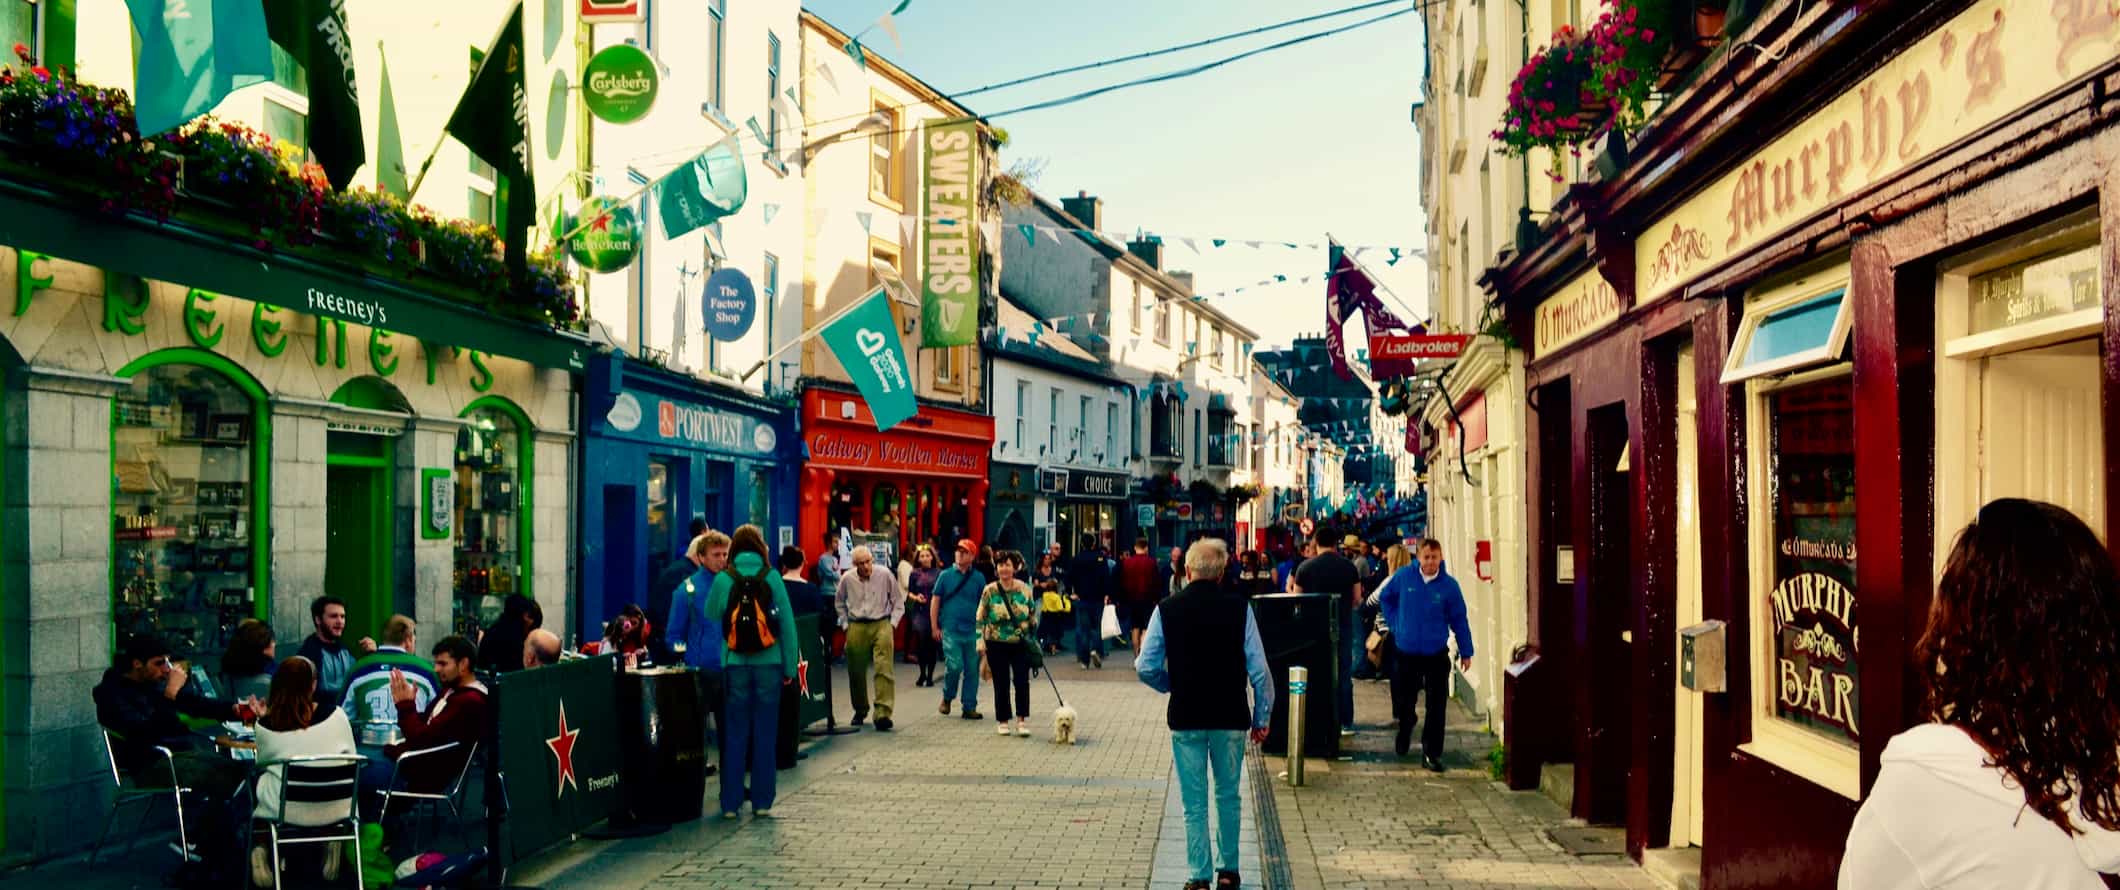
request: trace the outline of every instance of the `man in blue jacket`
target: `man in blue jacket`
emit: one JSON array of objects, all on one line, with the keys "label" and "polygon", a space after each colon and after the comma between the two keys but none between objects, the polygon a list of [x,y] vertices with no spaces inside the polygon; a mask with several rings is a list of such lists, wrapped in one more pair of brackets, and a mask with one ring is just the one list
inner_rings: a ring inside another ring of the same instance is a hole
[{"label": "man in blue jacket", "polygon": [[1393,712],[1398,724],[1395,749],[1400,756],[1407,754],[1419,696],[1427,696],[1427,716],[1422,728],[1423,764],[1432,772],[1443,772],[1441,761],[1450,671],[1449,635],[1455,634],[1459,670],[1469,669],[1474,649],[1461,590],[1455,579],[1445,573],[1439,541],[1424,538],[1417,550],[1418,563],[1398,570],[1372,598],[1388,625],[1398,657],[1391,685]]}]

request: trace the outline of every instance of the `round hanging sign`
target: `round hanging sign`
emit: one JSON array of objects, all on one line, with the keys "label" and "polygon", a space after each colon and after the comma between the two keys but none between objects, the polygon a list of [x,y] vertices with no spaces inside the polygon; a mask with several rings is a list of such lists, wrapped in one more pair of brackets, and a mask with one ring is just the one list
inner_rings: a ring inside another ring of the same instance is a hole
[{"label": "round hanging sign", "polygon": [[710,275],[704,287],[702,315],[706,332],[718,340],[729,341],[739,339],[746,334],[752,325],[756,314],[756,298],[751,282],[742,271],[732,268],[724,268]]},{"label": "round hanging sign", "polygon": [[590,271],[601,273],[615,272],[630,265],[640,250],[641,230],[634,208],[607,197],[595,197],[586,201],[572,218],[564,221],[566,230],[575,232],[568,242],[568,254]]},{"label": "round hanging sign", "polygon": [[588,110],[598,118],[614,124],[632,123],[645,116],[652,106],[659,87],[659,69],[652,57],[638,47],[619,43],[597,52],[585,67],[583,77],[583,97]]}]

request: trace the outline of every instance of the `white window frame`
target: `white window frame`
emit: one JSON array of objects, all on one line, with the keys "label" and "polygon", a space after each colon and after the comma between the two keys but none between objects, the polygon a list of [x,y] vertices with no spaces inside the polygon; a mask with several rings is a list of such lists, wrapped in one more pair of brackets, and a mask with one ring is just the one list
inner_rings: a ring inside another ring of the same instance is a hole
[{"label": "white window frame", "polygon": [[707,85],[706,101],[717,112],[726,116],[725,93],[726,78],[725,53],[727,27],[726,0],[707,0],[707,14],[712,34],[708,43],[712,57],[706,66]]},{"label": "white window frame", "polygon": [[1136,334],[1141,333],[1143,329],[1145,304],[1143,289],[1139,281],[1132,281],[1132,298],[1131,329]]},{"label": "white window frame", "polygon": [[767,124],[764,142],[768,157],[777,161],[780,142],[780,114],[777,100],[781,86],[781,63],[782,43],[776,34],[768,30],[767,34],[766,77],[767,84],[766,99]]},{"label": "white window frame", "polygon": [[1047,451],[1045,455],[1046,461],[1059,462],[1058,434],[1061,409],[1061,390],[1057,387],[1048,387],[1047,417],[1048,433]]},{"label": "white window frame", "polygon": [[1015,385],[1016,395],[1016,413],[1014,423],[1014,442],[1019,455],[1027,452],[1027,425],[1029,410],[1029,400],[1031,392],[1031,384],[1025,380],[1018,380]]},{"label": "white window frame", "polygon": [[[1720,381],[1725,386],[1756,378],[1777,375],[1839,359],[1845,352],[1852,327],[1852,302],[1850,275],[1844,259],[1837,264],[1786,283],[1749,300],[1732,344]],[[1762,323],[1776,313],[1830,294],[1840,290],[1838,308],[1826,343],[1821,346],[1747,365],[1743,359]]]},{"label": "white window frame", "polygon": [[1105,442],[1106,446],[1104,461],[1107,465],[1114,465],[1120,460],[1116,447],[1116,429],[1119,424],[1119,407],[1117,403],[1109,401],[1106,404],[1106,431]]},{"label": "white window frame", "polygon": [[765,355],[771,356],[775,347],[776,306],[779,294],[780,268],[779,258],[771,252],[764,252],[762,262],[762,300],[765,310]]},{"label": "white window frame", "polygon": [[1079,426],[1077,434],[1078,438],[1074,451],[1078,462],[1088,462],[1080,459],[1087,457],[1092,440],[1092,398],[1087,395],[1079,395],[1078,400]]},{"label": "white window frame", "polygon": [[1171,346],[1171,300],[1164,298],[1159,293],[1156,297],[1157,301],[1154,311],[1155,315],[1154,322],[1155,327],[1154,336],[1155,342],[1166,347]]}]

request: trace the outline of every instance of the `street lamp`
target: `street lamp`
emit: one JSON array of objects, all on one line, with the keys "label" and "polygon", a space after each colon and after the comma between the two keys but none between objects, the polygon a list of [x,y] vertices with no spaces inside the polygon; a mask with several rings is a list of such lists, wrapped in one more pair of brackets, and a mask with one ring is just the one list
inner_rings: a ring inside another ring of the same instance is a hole
[{"label": "street lamp", "polygon": [[892,126],[891,117],[879,111],[864,118],[849,129],[808,142],[802,148],[802,157],[806,165],[817,152],[827,145],[841,141],[850,136],[859,135],[880,135],[888,132]]}]

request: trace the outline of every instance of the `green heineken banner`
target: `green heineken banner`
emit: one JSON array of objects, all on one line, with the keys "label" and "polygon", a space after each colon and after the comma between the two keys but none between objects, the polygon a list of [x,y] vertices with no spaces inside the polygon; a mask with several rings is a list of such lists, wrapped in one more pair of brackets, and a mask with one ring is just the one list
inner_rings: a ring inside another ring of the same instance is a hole
[{"label": "green heineken banner", "polygon": [[879,431],[887,430],[918,413],[905,353],[893,319],[885,289],[879,286],[860,299],[855,306],[823,329],[820,336],[845,369],[866,403]]},{"label": "green heineken banner", "polygon": [[656,62],[643,49],[627,44],[617,44],[598,51],[584,68],[582,88],[585,106],[596,117],[613,124],[627,124],[643,118],[652,107],[659,88],[659,70]]},{"label": "green heineken banner", "polygon": [[922,193],[926,203],[922,238],[923,348],[963,346],[977,340],[980,276],[976,217],[979,165],[977,122],[965,119],[922,124],[923,162]]},{"label": "green heineken banner", "polygon": [[796,618],[796,632],[800,643],[797,682],[786,690],[786,694],[800,695],[796,729],[800,729],[831,717],[830,678],[830,660],[824,652],[819,629],[820,615],[806,614]]},{"label": "green heineken banner", "polygon": [[498,769],[503,778],[507,810],[500,823],[501,839],[494,851],[503,867],[534,854],[618,813],[624,804],[619,780],[622,750],[614,692],[615,655],[568,661],[546,667],[504,674],[495,683]]},{"label": "green heineken banner", "polygon": [[637,215],[630,205],[621,204],[609,197],[594,197],[584,203],[573,219],[567,221],[565,229],[574,232],[567,244],[569,255],[589,270],[600,273],[614,272],[629,266],[638,254],[640,247],[640,228]]},{"label": "green heineken banner", "polygon": [[650,188],[651,198],[658,210],[665,237],[674,239],[734,214],[743,207],[747,196],[747,179],[743,157],[738,151],[735,137],[731,136],[655,182]]}]

